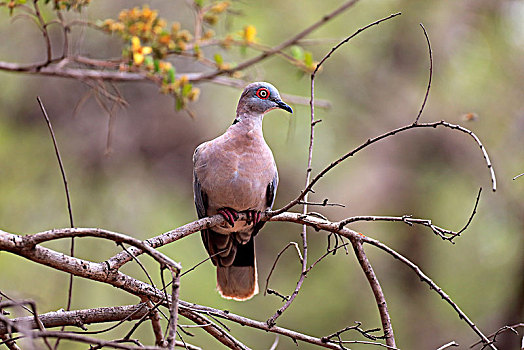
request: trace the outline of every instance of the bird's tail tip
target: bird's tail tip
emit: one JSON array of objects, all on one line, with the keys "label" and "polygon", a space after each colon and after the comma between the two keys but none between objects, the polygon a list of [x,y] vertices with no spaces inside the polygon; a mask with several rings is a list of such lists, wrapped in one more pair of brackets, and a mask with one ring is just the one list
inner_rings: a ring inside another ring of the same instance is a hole
[{"label": "bird's tail tip", "polygon": [[225,267],[219,266],[217,269],[217,289],[220,295],[225,298],[240,301],[244,301],[250,299],[259,292],[257,276],[256,266],[231,266]]}]

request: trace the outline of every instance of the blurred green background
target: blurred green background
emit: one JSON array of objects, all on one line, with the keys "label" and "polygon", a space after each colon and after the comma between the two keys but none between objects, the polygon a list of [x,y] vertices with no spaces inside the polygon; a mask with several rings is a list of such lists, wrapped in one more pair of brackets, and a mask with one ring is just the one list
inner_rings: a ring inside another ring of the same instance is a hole
[{"label": "blurred green background", "polygon": [[[473,208],[478,188],[484,188],[476,216],[467,231],[453,245],[438,238],[428,229],[401,224],[370,223],[350,226],[366,235],[380,240],[410,258],[441,286],[485,334],[524,319],[524,178],[511,180],[524,170],[524,0],[462,0],[456,1],[364,0],[309,36],[322,41],[309,47],[317,61],[337,42],[372,21],[398,11],[403,15],[364,32],[342,48],[327,62],[316,80],[316,98],[330,100],[331,110],[316,109],[316,118],[324,120],[316,129],[313,174],[349,150],[375,136],[412,122],[420,108],[428,78],[428,53],[420,22],[426,26],[432,44],[434,60],[433,86],[421,122],[442,120],[463,125],[477,134],[489,152],[498,178],[498,192],[492,193],[489,173],[478,146],[469,136],[449,129],[414,130],[395,136],[370,147],[343,163],[322,180],[311,200],[344,203],[346,207],[314,208],[334,221],[355,215],[411,215],[431,219],[437,225],[457,231],[465,224]],[[40,95],[52,120],[69,181],[76,227],[100,227],[145,239],[196,219],[192,196],[192,152],[197,145],[222,133],[232,122],[240,90],[206,83],[197,85],[202,91],[200,101],[190,106],[197,118],[175,111],[173,98],[159,94],[157,87],[149,83],[117,84],[130,107],[116,111],[111,154],[106,154],[108,115],[91,95],[79,106],[91,89],[80,81],[0,72],[0,229],[21,235],[69,225],[62,181],[49,134],[35,98]],[[296,301],[278,321],[278,325],[321,337],[360,321],[365,329],[381,327],[373,295],[353,254],[340,251],[322,262],[309,274]],[[464,350],[479,339],[445,302],[404,265],[379,250],[365,246],[387,297],[398,346],[403,349],[434,349],[454,339]],[[287,1],[235,2],[233,7],[241,13],[218,25],[217,32],[238,31],[248,24],[257,26],[259,42],[274,46],[300,31],[339,5],[340,1]],[[309,106],[294,105],[294,116],[275,110],[264,119],[264,133],[279,166],[280,182],[275,208],[281,207],[297,196],[304,183],[309,129]],[[68,275],[0,251],[0,290],[12,297],[35,299],[41,313],[66,307]],[[223,309],[265,322],[282,303],[278,297],[261,294],[244,303],[221,299],[215,289],[214,267],[209,261],[181,279],[181,299]],[[0,61],[30,63],[44,59],[44,45],[38,29],[27,19],[10,20],[7,9],[0,8]],[[121,9],[148,3],[168,20],[177,20],[190,27],[193,18],[186,1],[95,1],[77,17],[89,20],[115,18]],[[283,93],[309,96],[310,80],[284,61],[274,56],[246,72],[246,81],[269,80]],[[256,239],[261,290],[277,253],[290,241],[300,242],[300,225],[270,222]],[[139,300],[114,288],[77,278],[74,286],[73,309],[132,304]],[[97,58],[120,57],[121,45],[118,39],[89,29],[74,29],[71,52]],[[188,268],[208,257],[196,233],[160,250]],[[283,294],[291,294],[301,271],[295,252],[289,251],[281,258],[269,286]],[[118,251],[114,244],[92,239],[76,240],[76,257],[102,262]],[[235,337],[254,349],[268,349],[276,336],[228,323]],[[310,263],[326,251],[326,233],[309,232]],[[199,329],[189,329],[196,337],[185,336],[184,340],[209,350],[223,346]],[[519,337],[509,332],[498,337],[500,349],[518,349]],[[143,324],[137,334],[146,344],[154,341],[149,323]],[[224,53],[225,60],[238,62],[245,59],[237,48]],[[145,275],[130,263],[122,270],[145,281]],[[126,333],[131,324],[103,336],[111,340]],[[68,253],[69,240],[46,245]],[[278,349],[293,349],[296,344],[282,336]],[[58,27],[51,29],[54,41],[61,43]],[[154,272],[156,264],[144,257],[142,262]],[[193,65],[180,65],[176,72],[192,71]],[[359,335],[348,333],[344,339],[366,340]],[[475,121],[463,120],[466,113],[479,115]],[[86,348],[63,342],[65,348]],[[352,349],[371,348],[365,345],[351,345]],[[301,350],[314,347],[300,342]],[[49,8],[44,8],[44,15],[53,15]]]}]

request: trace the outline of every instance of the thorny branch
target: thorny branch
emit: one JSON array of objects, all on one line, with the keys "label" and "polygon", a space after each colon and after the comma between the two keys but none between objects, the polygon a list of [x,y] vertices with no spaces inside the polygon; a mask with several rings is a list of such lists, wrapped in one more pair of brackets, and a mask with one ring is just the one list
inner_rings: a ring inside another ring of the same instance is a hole
[{"label": "thorny branch", "polygon": [[[311,181],[312,159],[314,143],[315,127],[320,120],[315,120],[315,112],[314,108],[315,104],[315,79],[316,75],[326,60],[339,48],[360,33],[373,26],[390,19],[399,15],[398,13],[378,20],[366,26],[361,28],[334,47],[329,53],[325,55],[317,65],[311,76],[310,95],[311,93],[310,106],[310,133],[308,159],[306,170],[306,174],[305,187],[307,188]],[[288,309],[298,294],[302,286],[308,270],[308,263],[307,234],[306,225],[303,225],[301,234],[303,247],[301,260],[302,266],[302,270],[296,285],[295,289],[291,295],[286,301],[284,305],[278,309],[274,315],[268,319],[268,325],[273,326],[279,316]],[[295,201],[294,205],[302,201],[304,216],[308,211],[308,196],[310,191],[304,191],[302,196]],[[353,3],[351,1],[346,4]]]},{"label": "thorny branch", "polygon": [[[496,341],[496,337],[500,334],[505,332],[510,331],[517,335],[518,335],[518,331],[515,329],[520,328],[524,328],[524,323],[516,323],[518,324],[511,325],[507,325],[500,328],[495,332],[487,336],[494,344]],[[479,341],[469,346],[472,348],[482,343],[483,342]],[[523,338],[524,340],[524,335]]]},{"label": "thorny branch", "polygon": [[454,239],[462,234],[469,226],[476,213],[480,198],[482,188],[480,188],[476,198],[475,204],[473,210],[466,223],[459,231],[452,231],[433,224],[430,219],[426,219],[414,218],[410,215],[405,215],[400,217],[386,216],[356,216],[345,219],[339,222],[339,227],[341,228],[351,223],[361,221],[379,221],[402,222],[410,226],[417,225],[428,227],[437,235],[444,240],[454,243]]},{"label": "thorny branch", "polygon": [[[103,263],[99,264],[90,262],[76,258],[68,257],[37,245],[32,244],[35,240],[30,239],[22,240],[22,236],[17,236],[0,230],[0,249],[9,251],[35,262],[44,264],[66,272],[71,272],[78,276],[110,284],[134,295],[142,295],[158,300],[163,300],[164,293],[143,282],[134,279],[120,272],[107,270],[107,265]],[[344,227],[340,228],[338,222],[331,222],[314,216],[295,213],[284,213],[270,218],[263,214],[263,220],[292,222],[300,224],[305,224],[316,229],[336,233],[350,239],[359,240],[363,243],[372,245],[388,253],[408,266],[426,283],[449,304],[457,313],[479,336],[486,343],[490,342],[466,315],[437,284],[424,274],[420,268],[408,259],[377,240],[363,236],[357,232]],[[311,342],[318,345],[314,339],[299,336],[296,332],[289,331],[275,326],[270,327],[264,322],[252,322],[240,316],[234,316],[230,313],[198,306],[194,304],[188,304],[180,299],[179,306],[179,314],[194,321],[199,319],[202,325],[206,323],[188,309],[206,310],[217,316],[232,321],[292,337],[296,339]],[[212,217],[202,219],[186,225],[185,236],[196,232],[207,226],[211,222],[218,224],[224,223],[224,217],[217,215]],[[217,331],[216,325],[203,327],[214,336],[225,340],[223,331]],[[62,237],[68,237],[71,229],[53,230]],[[85,229],[78,228],[74,230],[79,234],[85,230],[86,235],[98,229]],[[34,236],[48,236],[53,231],[48,231]],[[29,250],[24,246],[24,242],[34,248]],[[241,214],[240,220],[246,220],[245,214]],[[18,242],[15,247],[13,242]],[[496,348],[491,344],[492,349]]]},{"label": "thorny branch", "polygon": [[[433,225],[430,220],[401,217],[380,217],[374,216],[349,218],[340,222],[334,222],[307,212],[308,194],[321,178],[343,161],[372,144],[394,135],[411,129],[444,127],[470,135],[481,149],[491,175],[492,189],[496,190],[495,174],[486,150],[477,136],[466,128],[443,121],[428,123],[418,123],[427,100],[431,84],[433,62],[430,43],[425,28],[421,25],[428,44],[430,59],[430,76],[423,103],[414,123],[388,132],[367,141],[330,164],[311,180],[314,128],[320,120],[314,120],[314,77],[321,65],[341,46],[365,29],[399,15],[394,14],[361,28],[336,46],[320,61],[311,77],[311,130],[306,182],[305,188],[297,198],[281,209],[264,214],[262,219],[268,221],[285,221],[303,225],[303,251],[298,250],[302,266],[302,272],[294,292],[279,311],[266,322],[252,320],[232,313],[186,302],[178,298],[181,266],[155,249],[203,229],[223,223],[224,219],[219,215],[198,220],[143,242],[123,234],[100,229],[82,228],[57,229],[23,236],[0,231],[0,249],[70,274],[105,283],[168,308],[171,312],[168,324],[167,346],[170,350],[181,343],[174,340],[177,332],[177,315],[181,315],[198,325],[224,345],[236,349],[249,349],[232,336],[228,327],[216,319],[220,318],[242,325],[286,336],[290,338],[332,349],[343,349],[345,344],[360,342],[343,340],[339,335],[352,328],[372,340],[379,338],[355,326],[346,328],[327,337],[317,338],[276,326],[274,321],[291,304],[301,288],[305,275],[330,252],[326,253],[308,268],[306,226],[336,234],[349,239],[375,295],[382,320],[386,345],[378,343],[371,344],[394,349],[395,343],[384,296],[363,249],[363,244],[373,245],[397,259],[414,271],[433,291],[443,298],[480,338],[483,344],[493,349],[496,335],[505,330],[486,337],[449,296],[415,264],[391,248],[380,242],[345,227],[349,223],[362,220],[400,221],[410,225],[417,224],[426,226],[441,237],[451,241],[467,228],[475,215],[480,196],[479,191],[473,212],[463,229],[455,232]],[[69,332],[53,332],[45,330],[46,326],[50,327],[72,325],[83,327],[90,323],[141,319],[150,313],[140,305],[101,309],[102,316],[97,319],[94,309],[62,312],[38,315],[33,307],[31,318],[10,319],[0,314],[0,335],[10,335],[3,343],[16,348],[11,333],[19,330],[24,337],[58,338],[88,343],[98,347],[157,349],[157,347],[144,347],[137,341],[126,338],[119,341],[104,341]],[[47,61],[25,66],[0,61],[0,70],[4,70],[73,78],[85,81],[148,81],[159,84],[158,78],[139,73],[104,71],[66,67],[69,62],[80,62],[83,58],[68,57],[67,40],[67,24],[59,17],[65,38],[62,57],[53,59],[47,26],[40,15],[36,0],[33,5],[46,43]],[[96,263],[65,255],[43,247],[41,243],[61,238],[86,236],[101,238],[131,245],[131,247],[102,263]],[[229,70],[220,70],[210,73],[185,73],[189,81],[208,81],[231,86],[241,86],[243,82],[222,75],[249,67],[295,43],[329,20],[355,4],[358,0],[352,0],[344,3],[338,8],[292,38],[252,59],[248,60]],[[162,268],[169,267],[172,275],[172,291],[170,295],[154,286],[135,279],[117,270],[125,264],[144,252],[159,262]],[[304,205],[302,214],[286,211],[298,204]],[[9,304],[0,303],[0,310]],[[136,345],[128,345],[123,342],[130,342]],[[29,333],[28,329],[39,329]],[[239,218],[245,220],[245,214]]]},{"label": "thorny branch", "polygon": [[373,138],[368,139],[360,145],[337,159],[328,165],[313,178],[309,184],[296,198],[280,209],[268,212],[269,216],[277,215],[287,211],[288,210],[293,207],[304,198],[305,194],[311,191],[316,183],[331,170],[347,159],[353,156],[360,151],[377,142],[400,133],[413,129],[432,128],[436,128],[441,127],[462,132],[471,136],[480,148],[491,176],[492,190],[496,192],[496,179],[494,170],[488,154],[484,146],[476,134],[464,127],[441,120],[441,121],[426,123],[411,124],[395,129]]}]

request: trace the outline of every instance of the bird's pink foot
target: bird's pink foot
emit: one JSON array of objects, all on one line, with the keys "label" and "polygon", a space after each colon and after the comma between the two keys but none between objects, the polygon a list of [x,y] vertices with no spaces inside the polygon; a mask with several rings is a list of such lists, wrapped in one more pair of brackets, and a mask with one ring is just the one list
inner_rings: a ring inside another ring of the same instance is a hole
[{"label": "bird's pink foot", "polygon": [[260,221],[261,216],[261,212],[259,211],[252,210],[249,210],[245,211],[247,218],[247,220],[246,220],[248,224],[253,224],[253,226],[257,225]]},{"label": "bird's pink foot", "polygon": [[238,212],[233,209],[229,208],[223,208],[219,210],[218,209],[218,214],[222,215],[227,222],[232,226],[234,226],[235,222],[238,218],[239,216]]}]

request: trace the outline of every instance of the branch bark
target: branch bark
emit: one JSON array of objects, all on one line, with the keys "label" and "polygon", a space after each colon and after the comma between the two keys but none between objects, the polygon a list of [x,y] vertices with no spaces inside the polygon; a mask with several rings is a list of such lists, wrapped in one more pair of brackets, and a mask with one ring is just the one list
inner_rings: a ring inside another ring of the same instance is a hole
[{"label": "branch bark", "polygon": [[380,284],[362,246],[362,242],[357,239],[351,239],[351,242],[358,260],[373,292],[377,304],[386,341],[386,345],[396,347],[394,335],[385,297]]}]

